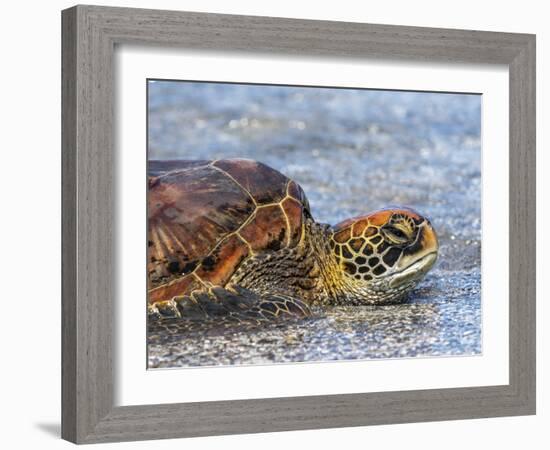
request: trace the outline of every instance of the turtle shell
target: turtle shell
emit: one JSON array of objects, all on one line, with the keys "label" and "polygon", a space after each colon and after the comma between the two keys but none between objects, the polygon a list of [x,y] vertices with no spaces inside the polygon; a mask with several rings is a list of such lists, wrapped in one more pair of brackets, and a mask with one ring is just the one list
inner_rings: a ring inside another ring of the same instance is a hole
[{"label": "turtle shell", "polygon": [[308,202],[300,186],[279,172],[259,162],[242,159],[229,159],[212,161],[149,161],[148,221],[148,285],[150,302],[169,300],[175,296],[185,295],[204,286],[225,286],[239,265],[246,259],[259,253],[295,247],[301,239],[304,216],[310,214]]}]

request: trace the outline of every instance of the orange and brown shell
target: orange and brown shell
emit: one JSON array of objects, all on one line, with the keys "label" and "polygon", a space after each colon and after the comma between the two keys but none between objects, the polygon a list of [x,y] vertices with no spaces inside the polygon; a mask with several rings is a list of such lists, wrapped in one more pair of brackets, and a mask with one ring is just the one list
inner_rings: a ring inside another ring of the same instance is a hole
[{"label": "orange and brown shell", "polygon": [[300,186],[277,171],[259,162],[242,159],[228,159],[212,161],[149,161],[148,220],[148,278],[149,302],[153,303],[188,294],[194,290],[212,286],[224,286],[244,260],[258,253],[295,247],[301,239],[305,214],[309,215],[309,204]]}]

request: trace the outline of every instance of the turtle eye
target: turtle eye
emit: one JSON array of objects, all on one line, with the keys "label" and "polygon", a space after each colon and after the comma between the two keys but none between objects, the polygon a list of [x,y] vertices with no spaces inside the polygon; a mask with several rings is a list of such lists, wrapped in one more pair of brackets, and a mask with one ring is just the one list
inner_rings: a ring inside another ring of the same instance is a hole
[{"label": "turtle eye", "polygon": [[383,228],[384,235],[389,242],[395,244],[406,244],[409,240],[409,235],[405,231],[400,228],[393,226],[389,226]]}]

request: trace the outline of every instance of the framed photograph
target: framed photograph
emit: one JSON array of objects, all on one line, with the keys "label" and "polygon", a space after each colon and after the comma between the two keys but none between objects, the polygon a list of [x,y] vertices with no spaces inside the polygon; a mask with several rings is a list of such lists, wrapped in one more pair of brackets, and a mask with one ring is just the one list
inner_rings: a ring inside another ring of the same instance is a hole
[{"label": "framed photograph", "polygon": [[535,414],[535,39],[534,35],[87,6],[77,6],[63,11],[63,299],[62,436],[76,443],[122,441]]}]

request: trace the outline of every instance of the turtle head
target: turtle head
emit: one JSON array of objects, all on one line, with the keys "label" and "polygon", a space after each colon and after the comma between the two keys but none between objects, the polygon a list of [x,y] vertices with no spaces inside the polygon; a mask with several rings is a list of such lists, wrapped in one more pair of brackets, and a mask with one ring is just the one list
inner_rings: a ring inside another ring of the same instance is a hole
[{"label": "turtle head", "polygon": [[344,221],[335,226],[331,238],[331,245],[336,256],[345,288],[353,297],[353,302],[371,304],[390,303],[398,301],[420,281],[435,263],[438,251],[438,242],[436,234],[429,220],[412,209],[399,207],[385,209]]}]

